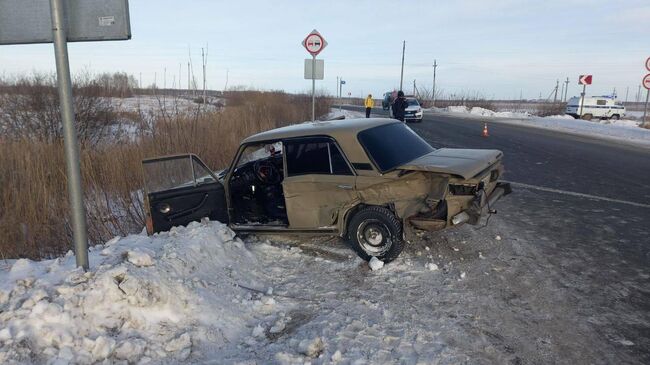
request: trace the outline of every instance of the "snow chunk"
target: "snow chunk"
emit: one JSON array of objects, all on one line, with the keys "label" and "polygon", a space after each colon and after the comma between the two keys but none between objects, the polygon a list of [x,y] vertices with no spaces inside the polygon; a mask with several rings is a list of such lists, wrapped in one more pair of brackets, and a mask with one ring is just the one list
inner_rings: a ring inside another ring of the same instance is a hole
[{"label": "snow chunk", "polygon": [[127,256],[127,260],[134,265],[139,267],[148,266],[152,266],[154,263],[154,261],[148,253],[140,251],[128,251]]},{"label": "snow chunk", "polygon": [[318,337],[312,340],[305,339],[300,342],[298,346],[298,350],[300,353],[312,358],[318,357],[322,353],[324,349],[324,345],[323,341],[321,337]]},{"label": "snow chunk", "polygon": [[431,271],[435,271],[439,270],[439,268],[437,264],[430,262],[432,263],[427,263],[425,266],[425,268]]},{"label": "snow chunk", "polygon": [[496,235],[495,240],[500,241],[502,239],[500,235]]},{"label": "snow chunk", "polygon": [[370,269],[374,271],[379,270],[384,267],[384,262],[373,256],[369,262]]}]

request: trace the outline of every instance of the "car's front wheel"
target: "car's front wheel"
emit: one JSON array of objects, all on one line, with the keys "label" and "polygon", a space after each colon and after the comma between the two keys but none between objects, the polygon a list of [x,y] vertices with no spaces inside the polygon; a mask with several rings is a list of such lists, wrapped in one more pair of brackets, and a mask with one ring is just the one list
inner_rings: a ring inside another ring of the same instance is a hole
[{"label": "car's front wheel", "polygon": [[354,249],[360,257],[366,260],[376,257],[385,262],[389,262],[397,258],[403,249],[404,243],[402,236],[402,227],[401,223],[390,210],[383,207],[375,206],[371,206],[360,209],[351,219],[348,226],[348,237],[351,244]]}]

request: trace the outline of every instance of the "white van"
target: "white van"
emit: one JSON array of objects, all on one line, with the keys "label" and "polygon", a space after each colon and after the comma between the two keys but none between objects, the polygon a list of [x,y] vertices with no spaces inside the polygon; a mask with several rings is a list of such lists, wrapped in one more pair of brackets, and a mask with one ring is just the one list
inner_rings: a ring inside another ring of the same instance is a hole
[{"label": "white van", "polygon": [[592,118],[609,119],[613,119],[617,120],[625,116],[626,110],[624,106],[614,98],[610,96],[593,96],[584,98],[584,104],[581,111],[581,97],[573,97],[568,100],[566,108],[565,114],[570,115],[577,119],[591,120]]}]

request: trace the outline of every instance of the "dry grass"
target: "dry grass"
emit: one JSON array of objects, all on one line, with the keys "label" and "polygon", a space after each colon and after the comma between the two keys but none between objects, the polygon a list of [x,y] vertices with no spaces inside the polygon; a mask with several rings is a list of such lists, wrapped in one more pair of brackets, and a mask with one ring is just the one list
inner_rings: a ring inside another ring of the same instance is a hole
[{"label": "dry grass", "polygon": [[[160,155],[187,152],[197,153],[212,169],[224,167],[229,163],[241,139],[251,134],[311,118],[310,98],[280,93],[257,93],[249,92],[237,106],[230,106],[219,112],[206,112],[200,109],[188,114],[166,113],[152,121],[141,121],[138,141],[81,146],[81,165],[90,243],[99,243],[116,236],[142,231],[144,218],[142,198],[140,190],[143,185],[140,161],[144,158]],[[0,258],[42,258],[58,255],[72,248],[62,141],[49,141],[23,138],[14,139],[0,138]],[[318,115],[327,113],[329,106],[325,101],[319,101],[317,111]]]},{"label": "dry grass", "polygon": [[547,103],[541,103],[536,106],[536,110],[535,115],[542,117],[560,115],[564,115],[566,108],[566,103],[560,102],[556,103]]}]

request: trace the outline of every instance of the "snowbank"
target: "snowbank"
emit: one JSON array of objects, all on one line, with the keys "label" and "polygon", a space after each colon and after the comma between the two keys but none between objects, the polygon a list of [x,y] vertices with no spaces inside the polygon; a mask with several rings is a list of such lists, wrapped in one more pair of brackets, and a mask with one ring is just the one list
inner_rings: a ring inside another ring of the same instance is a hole
[{"label": "snowbank", "polygon": [[540,117],[532,116],[527,113],[505,112],[498,112],[478,107],[474,107],[470,109],[464,106],[450,106],[446,108],[436,110],[452,113],[459,113],[492,119],[492,121],[501,123],[521,125],[559,131],[567,133],[583,135],[597,138],[601,138],[650,146],[650,130],[639,127],[642,121],[625,119],[619,120],[595,120],[589,121],[581,120],[577,120],[570,116],[566,115],[558,115],[546,117]]},{"label": "snowbank", "polygon": [[175,228],[170,232],[150,237],[138,235],[114,239],[91,250],[90,259],[93,270],[85,273],[75,268],[74,257],[70,252],[66,257],[39,262],[22,259],[15,261],[9,270],[0,271],[0,363],[87,363],[124,360],[133,363],[161,360],[181,362],[191,356],[198,360],[207,349],[216,349],[244,334],[249,335],[250,327],[259,322],[255,318],[276,310],[277,303],[271,298],[242,287],[265,289],[257,271],[241,270],[258,265],[255,258],[227,226],[215,222],[201,224],[195,223],[186,228]]},{"label": "snowbank", "polygon": [[340,110],[336,108],[331,108],[329,113],[325,116],[320,119],[323,120],[346,119],[365,118],[365,113],[349,110],[342,109]]}]

